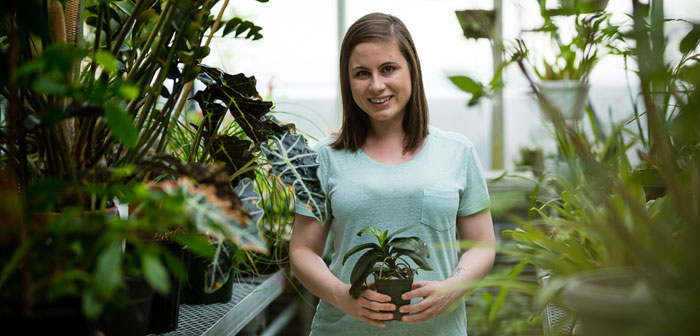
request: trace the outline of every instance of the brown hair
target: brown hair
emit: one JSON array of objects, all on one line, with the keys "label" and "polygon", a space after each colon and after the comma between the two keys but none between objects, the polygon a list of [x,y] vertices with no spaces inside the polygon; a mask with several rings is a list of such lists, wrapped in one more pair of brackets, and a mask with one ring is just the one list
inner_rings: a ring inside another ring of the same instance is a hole
[{"label": "brown hair", "polygon": [[414,43],[408,30],[401,20],[391,15],[379,13],[372,13],[364,16],[351,25],[345,35],[340,50],[340,85],[343,110],[343,121],[340,131],[336,134],[337,138],[330,146],[336,150],[345,149],[355,152],[363,146],[371,128],[369,118],[365,112],[356,104],[352,96],[350,85],[349,63],[350,55],[356,45],[365,42],[396,40],[400,51],[406,60],[410,69],[412,93],[407,103],[402,125],[405,136],[404,152],[410,152],[416,150],[428,134],[428,107],[425,95],[420,64]]}]

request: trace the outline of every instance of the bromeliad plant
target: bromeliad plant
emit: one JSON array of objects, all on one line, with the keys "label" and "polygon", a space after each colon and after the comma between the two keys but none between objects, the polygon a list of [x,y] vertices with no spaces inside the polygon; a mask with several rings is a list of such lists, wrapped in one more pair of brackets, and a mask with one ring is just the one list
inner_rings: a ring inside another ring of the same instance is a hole
[{"label": "bromeliad plant", "polygon": [[[360,236],[365,233],[371,234],[377,239],[378,243],[367,243],[356,246],[345,254],[343,264],[354,254],[363,250],[368,249],[357,261],[352,271],[350,280],[351,284],[350,293],[354,298],[359,298],[366,279],[370,274],[374,274],[375,279],[412,279],[419,269],[433,270],[426,259],[429,258],[429,246],[417,236],[405,237],[396,237],[400,234],[419,226],[414,225],[397,230],[390,234],[388,230],[382,231],[369,225],[356,234]],[[406,258],[411,260],[417,265],[415,269],[411,267]]]}]

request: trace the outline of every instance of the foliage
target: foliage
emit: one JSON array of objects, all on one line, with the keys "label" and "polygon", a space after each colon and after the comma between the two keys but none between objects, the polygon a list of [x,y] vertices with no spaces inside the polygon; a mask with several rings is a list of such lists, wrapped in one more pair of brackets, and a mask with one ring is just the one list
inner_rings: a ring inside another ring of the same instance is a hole
[{"label": "foliage", "polygon": [[318,164],[317,155],[314,151],[307,147],[305,140],[301,135],[293,134],[288,132],[278,136],[271,137],[275,144],[275,148],[265,144],[262,145],[262,151],[270,161],[271,167],[270,174],[279,175],[285,184],[293,186],[297,197],[301,202],[307,206],[316,219],[323,225],[329,219],[328,214],[326,196],[320,185],[317,175]]},{"label": "foliage", "polygon": [[[679,49],[683,55],[678,64],[668,65],[663,53],[666,41],[663,31],[663,12],[651,12],[648,6],[634,0],[634,29],[627,35],[632,40],[625,53],[636,60],[645,114],[634,117],[647,119],[648,130],[629,130],[629,123],[614,126],[611,134],[603,140],[597,137],[592,141],[579,129],[559,118],[552,118],[557,143],[564,160],[561,169],[548,172],[543,187],[552,189],[559,197],[538,200],[528,219],[517,221],[518,228],[508,233],[518,244],[518,249],[503,248],[502,251],[552,273],[549,282],[536,292],[539,306],[555,300],[560,289],[585,270],[606,270],[623,267],[631,271],[641,281],[647,284],[655,306],[659,307],[651,319],[635,322],[642,325],[639,334],[697,334],[697,310],[693,308],[700,295],[700,276],[693,256],[700,254],[699,246],[693,241],[700,235],[700,206],[697,201],[700,184],[700,133],[696,125],[700,124],[700,83],[697,76],[691,76],[697,69],[698,35],[694,24]],[[666,192],[658,198],[648,198],[645,193],[646,181],[641,172],[647,169],[655,170]],[[633,166],[627,152],[638,140],[640,144],[638,154],[642,163],[638,166]],[[547,100],[539,95],[532,80],[528,77],[539,100]],[[515,284],[515,280],[500,286],[506,288]],[[518,65],[525,70],[521,60]],[[632,133],[633,137],[622,136]]]},{"label": "foliage", "polygon": [[500,309],[496,310],[496,314],[491,318],[490,313],[496,299],[493,293],[486,291],[480,291],[471,295],[467,304],[467,330],[469,335],[480,336],[514,336],[526,334],[527,330],[535,330],[540,322],[536,313],[531,307],[531,297],[518,292],[510,292]]},{"label": "foliage", "polygon": [[425,258],[429,258],[429,249],[426,243],[416,236],[408,237],[396,237],[400,234],[416,227],[410,226],[395,231],[389,234],[388,230],[382,231],[372,226],[368,226],[357,233],[358,237],[365,233],[371,234],[377,239],[378,243],[365,243],[354,247],[347,252],[343,259],[343,264],[354,254],[363,250],[369,249],[360,256],[353,268],[350,278],[351,287],[349,293],[355,298],[359,297],[366,279],[370,274],[374,274],[377,279],[388,279],[392,278],[405,279],[412,278],[417,269],[412,268],[403,257],[406,257],[414,261],[419,269],[433,270]]},{"label": "foliage", "polygon": [[[188,166],[172,161],[159,162],[151,157],[165,152],[169,132],[179,116],[193,81],[202,70],[198,62],[209,53],[208,42],[223,27],[220,37],[235,31],[235,36],[253,39],[261,39],[260,28],[251,22],[234,18],[224,24],[209,13],[219,0],[183,1],[146,0],[85,1],[86,41],[65,38],[64,24],[77,25],[77,31],[83,31],[83,22],[71,21],[58,0],[11,1],[0,12],[0,99],[3,143],[0,147],[0,177],[13,187],[3,187],[0,195],[18,204],[9,230],[3,230],[2,259],[11,254],[12,263],[3,264],[3,278],[17,285],[7,292],[3,289],[2,303],[21,307],[26,312],[55,298],[47,293],[57,290],[69,297],[82,297],[84,312],[94,318],[123,286],[121,275],[144,275],[154,288],[165,292],[167,284],[161,281],[167,273],[159,260],[166,260],[171,271],[180,265],[174,259],[160,256],[153,235],[170,236],[169,229],[179,232],[171,237],[202,255],[215,257],[224,251],[202,243],[207,239],[194,234],[199,230],[218,236],[219,240],[240,243],[243,248],[264,249],[254,225],[242,226],[250,219],[228,182],[207,180],[212,169]],[[93,228],[81,226],[74,232],[70,223],[83,223],[83,210],[104,211],[114,198],[140,205],[128,219],[113,218],[96,220]],[[51,234],[68,242],[61,245],[43,246],[41,238],[47,236],[44,227],[36,228],[33,215],[47,211],[61,211],[45,227],[55,229]],[[149,181],[159,168],[188,177],[177,182],[156,183],[146,192],[138,180]],[[90,273],[96,262],[103,269],[124,260],[125,271],[109,274],[105,284],[91,282]],[[101,245],[73,261],[68,259],[84,244],[72,235],[83,232]],[[68,265],[66,273],[75,278],[57,283],[53,277],[62,275],[62,263]],[[134,249],[123,251],[116,249],[125,239]],[[54,256],[44,263],[33,254]],[[130,197],[130,189],[139,190],[138,197]],[[136,170],[134,166],[158,168],[153,170]],[[38,199],[48,205],[35,209]],[[106,245],[106,254],[96,253]],[[21,293],[21,302],[15,302],[17,293]]]}]

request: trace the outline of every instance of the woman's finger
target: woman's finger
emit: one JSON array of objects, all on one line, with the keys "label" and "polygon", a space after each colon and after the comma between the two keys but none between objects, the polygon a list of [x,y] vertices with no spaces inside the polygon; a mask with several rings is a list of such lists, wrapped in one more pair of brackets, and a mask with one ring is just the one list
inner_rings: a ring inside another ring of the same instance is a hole
[{"label": "woman's finger", "polygon": [[383,302],[389,302],[391,301],[391,297],[387,295],[368,289],[367,289],[362,292],[362,296],[368,300],[370,301]]},{"label": "woman's finger", "polygon": [[401,306],[399,310],[403,313],[414,313],[423,311],[429,308],[434,305],[434,301],[432,298],[428,297],[424,299],[412,304]]},{"label": "woman's finger", "polygon": [[381,312],[379,312],[368,309],[365,308],[361,314],[361,316],[377,321],[381,321],[390,320],[394,317],[393,313]]},{"label": "woman's finger", "polygon": [[421,281],[413,284],[411,291],[402,294],[402,299],[407,300],[416,298],[425,297],[429,296],[433,291],[432,287],[429,282],[425,282]]},{"label": "woman's finger", "polygon": [[392,311],[396,309],[395,305],[391,303],[387,303],[379,302],[367,299],[363,297],[361,302],[360,303],[361,306],[370,310],[375,311]]}]

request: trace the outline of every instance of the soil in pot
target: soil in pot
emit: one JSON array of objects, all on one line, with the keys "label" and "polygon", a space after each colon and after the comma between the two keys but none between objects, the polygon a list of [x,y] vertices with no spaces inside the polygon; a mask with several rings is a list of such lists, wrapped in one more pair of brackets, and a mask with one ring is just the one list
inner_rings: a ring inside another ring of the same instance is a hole
[{"label": "soil in pot", "polygon": [[377,279],[375,276],[375,284],[378,292],[384,294],[391,296],[391,301],[396,307],[393,320],[397,321],[401,321],[404,314],[399,311],[399,308],[404,305],[410,304],[410,300],[405,300],[401,298],[402,294],[411,290],[413,279],[412,277],[408,279]]},{"label": "soil in pot", "polygon": [[231,300],[233,288],[233,275],[230,273],[227,281],[219,289],[212,293],[207,293],[204,291],[205,281],[205,276],[206,268],[209,262],[207,259],[194,255],[186,250],[186,262],[188,281],[181,287],[181,302],[185,304],[199,304],[226,303]]}]

